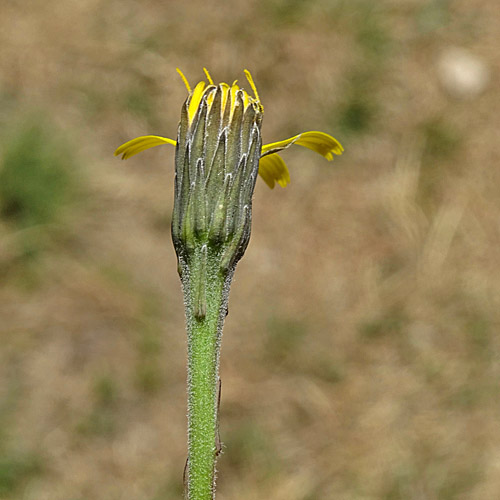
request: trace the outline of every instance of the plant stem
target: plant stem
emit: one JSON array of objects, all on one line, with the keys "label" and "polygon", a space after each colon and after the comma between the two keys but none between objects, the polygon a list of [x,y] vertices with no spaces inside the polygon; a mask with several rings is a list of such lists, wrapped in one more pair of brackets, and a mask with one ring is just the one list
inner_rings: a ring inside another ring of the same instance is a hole
[{"label": "plant stem", "polygon": [[213,500],[215,496],[215,466],[218,453],[218,374],[220,346],[223,323],[226,315],[229,284],[233,273],[221,269],[219,253],[208,250],[204,247],[195,250],[187,265],[181,262],[180,271],[185,300],[188,341],[188,449],[187,474],[187,500]]}]

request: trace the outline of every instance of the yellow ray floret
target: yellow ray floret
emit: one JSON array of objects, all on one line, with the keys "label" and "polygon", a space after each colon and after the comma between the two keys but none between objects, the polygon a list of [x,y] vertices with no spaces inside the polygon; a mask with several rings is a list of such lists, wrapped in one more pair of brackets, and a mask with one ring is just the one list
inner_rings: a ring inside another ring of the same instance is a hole
[{"label": "yellow ray floret", "polygon": [[288,139],[281,141],[264,145],[262,149],[262,156],[278,152],[289,147],[293,144],[299,145],[310,149],[322,155],[328,160],[332,160],[334,155],[340,155],[344,150],[340,143],[335,138],[328,134],[316,131],[312,131],[302,133]]},{"label": "yellow ray floret", "polygon": [[258,95],[257,89],[252,76],[250,72],[246,69],[245,68],[244,72],[248,82],[249,82],[250,86],[252,89],[254,93],[255,97],[256,100],[260,102],[259,93]]},{"label": "yellow ray floret", "polygon": [[210,85],[214,85],[214,82],[207,68],[204,67],[203,70],[210,84]]},{"label": "yellow ray floret", "polygon": [[276,181],[281,187],[285,187],[290,181],[290,175],[287,167],[283,159],[277,154],[269,154],[269,155],[261,157],[259,163],[259,174],[269,187],[273,189]]},{"label": "yellow ray floret", "polygon": [[121,155],[123,160],[131,157],[132,156],[145,150],[156,146],[165,144],[176,145],[176,141],[171,139],[158,136],[148,135],[150,136],[142,136],[129,141],[120,146],[114,153],[115,157]]},{"label": "yellow ray floret", "polygon": [[185,85],[188,92],[189,93],[191,92],[191,88],[187,79],[183,73],[179,68],[176,68],[176,70],[180,76],[182,80]]},{"label": "yellow ray floret", "polygon": [[196,112],[200,104],[204,91],[206,84],[204,81],[200,81],[196,86],[192,92],[189,102],[188,109],[188,119],[190,124],[192,122],[196,114]]}]

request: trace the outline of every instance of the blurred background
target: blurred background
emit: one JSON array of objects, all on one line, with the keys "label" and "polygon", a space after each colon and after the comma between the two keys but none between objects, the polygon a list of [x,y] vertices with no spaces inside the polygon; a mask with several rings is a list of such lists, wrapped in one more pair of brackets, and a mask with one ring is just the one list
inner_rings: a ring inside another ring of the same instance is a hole
[{"label": "blurred background", "polygon": [[117,145],[143,134],[174,137],[186,91],[174,68],[180,67],[193,85],[208,67],[216,81],[244,81],[243,68],[251,69],[265,107],[263,141],[272,142],[306,130],[322,130],[338,137],[346,151],[332,163],[300,147],[283,153],[292,175],[290,187],[271,191],[260,179],[256,186],[252,239],[233,282],[222,348],[221,438],[225,446],[219,461],[218,499],[259,500],[435,500],[500,498],[500,221],[499,68],[500,6],[497,0],[234,0],[230,2],[137,0],[1,0],[0,15],[0,498],[10,500],[166,500],[182,497],[182,474],[186,453],[185,334],[182,298],[170,234],[174,148],[155,148],[123,163],[112,155]]}]

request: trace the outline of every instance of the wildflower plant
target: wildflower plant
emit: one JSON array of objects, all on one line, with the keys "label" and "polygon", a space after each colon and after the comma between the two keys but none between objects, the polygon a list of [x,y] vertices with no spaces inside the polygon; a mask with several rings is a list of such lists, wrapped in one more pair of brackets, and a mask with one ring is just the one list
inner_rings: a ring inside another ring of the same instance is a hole
[{"label": "wildflower plant", "polygon": [[172,223],[172,238],[178,260],[178,270],[183,288],[188,340],[188,454],[185,471],[186,496],[190,500],[211,500],[215,498],[216,460],[221,450],[218,432],[218,411],[220,395],[219,360],[223,324],[226,316],[230,285],[237,264],[247,248],[251,230],[252,198],[258,174],[272,190],[277,183],[284,188],[290,181],[289,171],[279,153],[293,144],[306,147],[322,155],[329,161],[344,151],[339,142],[330,135],[318,131],[305,132],[281,141],[262,145],[261,128],[264,110],[251,74],[245,69],[245,74],[254,96],[238,86],[236,81],[231,85],[224,83],[215,85],[208,71],[204,69],[207,81],[201,81],[192,89],[182,72],[178,69],[189,94],[182,108],[177,140],[156,136],[142,136],[127,142],[114,151],[125,159],[152,147],[167,144],[175,146],[175,181]]}]

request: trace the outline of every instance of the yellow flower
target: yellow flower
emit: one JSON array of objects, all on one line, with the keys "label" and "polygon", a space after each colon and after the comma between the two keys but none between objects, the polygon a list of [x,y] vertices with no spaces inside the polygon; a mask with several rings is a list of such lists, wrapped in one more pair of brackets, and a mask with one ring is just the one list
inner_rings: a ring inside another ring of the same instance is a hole
[{"label": "yellow flower", "polygon": [[[284,140],[268,144],[262,146],[258,173],[272,190],[277,182],[281,187],[285,187],[290,181],[290,174],[284,161],[278,153],[292,145],[303,146],[320,154],[328,160],[332,160],[334,156],[342,154],[344,148],[335,138],[328,134],[316,131],[305,132]],[[242,94],[245,109],[251,106],[262,116],[263,108],[255,85],[249,71],[245,70],[245,75],[254,94],[253,98],[244,89],[240,89],[236,81],[231,85],[224,83],[218,84],[223,91],[221,110],[221,116],[229,122],[234,112],[238,95]],[[189,93],[187,107],[187,121],[189,127],[192,123],[203,98],[206,94],[209,110],[212,105],[215,95],[213,91],[215,87],[214,83],[208,71],[204,68],[205,74],[209,84],[202,80],[192,89],[182,72],[177,69]],[[115,156],[121,155],[122,159],[126,159],[149,148],[165,144],[176,146],[177,142],[175,140],[158,136],[149,135],[139,137],[123,144],[114,152]]]}]

